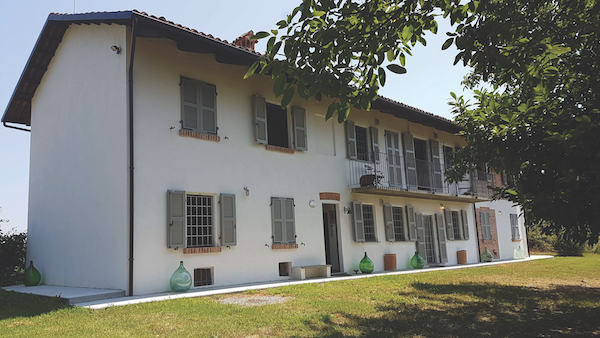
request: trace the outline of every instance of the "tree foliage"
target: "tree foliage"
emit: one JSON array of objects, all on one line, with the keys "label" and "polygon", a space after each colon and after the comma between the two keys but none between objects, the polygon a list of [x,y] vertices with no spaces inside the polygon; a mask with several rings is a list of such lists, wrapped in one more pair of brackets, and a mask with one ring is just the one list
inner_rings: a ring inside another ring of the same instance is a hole
[{"label": "tree foliage", "polygon": [[26,258],[26,233],[17,233],[14,229],[7,232],[5,235],[0,228],[0,286],[7,286],[21,283],[22,276],[25,270]]},{"label": "tree foliage", "polygon": [[441,49],[455,45],[458,51],[455,60],[471,67],[471,73],[465,78],[464,85],[475,90],[475,103],[470,103],[454,94],[453,110],[468,144],[456,153],[450,175],[455,180],[471,170],[476,163],[487,163],[492,170],[506,173],[515,180],[498,194],[524,206],[533,221],[546,220],[546,233],[559,233],[567,238],[582,242],[588,239],[596,241],[600,232],[600,173],[600,116],[599,112],[600,78],[600,6],[596,0],[567,1],[517,0],[462,1],[458,0],[305,0],[286,19],[278,22],[275,31],[257,33],[256,38],[268,38],[266,55],[250,67],[246,77],[256,73],[269,75],[274,79],[273,92],[282,97],[282,106],[287,106],[295,94],[307,99],[320,93],[335,99],[327,111],[327,120],[337,113],[340,123],[346,119],[351,107],[368,110],[389,73],[405,74],[405,60],[416,44],[426,45],[426,32],[437,33],[437,20],[449,20],[453,28]]}]

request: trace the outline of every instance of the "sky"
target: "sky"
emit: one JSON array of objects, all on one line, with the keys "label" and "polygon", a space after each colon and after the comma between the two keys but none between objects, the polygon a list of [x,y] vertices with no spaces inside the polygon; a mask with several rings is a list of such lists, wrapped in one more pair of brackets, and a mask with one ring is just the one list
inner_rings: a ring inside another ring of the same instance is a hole
[{"label": "sky", "polygon": [[[230,41],[250,30],[257,32],[276,28],[275,23],[285,18],[302,0],[264,0],[258,1],[236,0],[144,0],[20,0],[16,1],[2,0],[0,4],[0,40],[4,46],[0,56],[0,112],[3,114],[49,13],[78,13],[99,11],[140,10],[206,33]],[[394,75],[388,71],[386,86],[379,91],[381,95],[447,118],[452,119],[448,104],[451,92],[463,94],[460,82],[467,71],[465,67],[452,65],[456,51],[453,47],[442,52],[441,47],[446,38],[445,33],[450,26],[441,20],[438,35],[430,34],[427,38],[427,47],[417,46],[413,51],[413,57],[408,57],[406,62],[407,74]],[[20,232],[26,230],[27,218],[29,159],[29,133],[0,126],[0,230],[6,232],[13,228]],[[263,52],[266,41],[260,41],[255,48]]]}]

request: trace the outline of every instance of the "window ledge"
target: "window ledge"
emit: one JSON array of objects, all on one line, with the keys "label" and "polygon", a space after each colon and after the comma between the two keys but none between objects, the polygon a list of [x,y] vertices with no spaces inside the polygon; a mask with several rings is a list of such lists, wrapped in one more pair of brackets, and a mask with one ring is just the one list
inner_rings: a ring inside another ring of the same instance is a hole
[{"label": "window ledge", "polygon": [[179,131],[179,135],[183,137],[188,137],[215,142],[220,142],[220,136],[216,135],[197,132],[189,130],[181,129]]},{"label": "window ledge", "polygon": [[521,239],[512,239],[512,242],[521,242]]},{"label": "window ledge", "polygon": [[267,144],[266,146],[265,144],[265,149],[269,151],[279,152],[289,154],[294,154],[295,152],[295,150],[293,149],[276,146]]},{"label": "window ledge", "polygon": [[296,249],[298,248],[298,244],[273,244],[272,247],[273,250],[282,249]]},{"label": "window ledge", "polygon": [[221,247],[196,247],[194,248],[187,248],[183,249],[183,253],[186,254],[206,253],[212,253],[221,252]]}]

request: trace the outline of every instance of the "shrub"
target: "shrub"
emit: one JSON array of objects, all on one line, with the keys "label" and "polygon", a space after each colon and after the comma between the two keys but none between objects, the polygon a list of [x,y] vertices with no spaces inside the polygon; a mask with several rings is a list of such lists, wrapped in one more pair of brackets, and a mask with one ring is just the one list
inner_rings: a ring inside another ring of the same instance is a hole
[{"label": "shrub", "polygon": [[18,233],[15,229],[9,230],[5,235],[0,228],[0,257],[3,259],[0,259],[0,286],[6,286],[18,284],[22,283],[22,277],[25,270],[26,258],[26,232]]},{"label": "shrub", "polygon": [[555,238],[556,237],[542,234],[540,227],[531,226],[533,227],[529,227],[527,235],[527,242],[529,251],[538,252],[549,252],[554,251],[553,243]]},{"label": "shrub", "polygon": [[558,236],[554,242],[554,249],[558,254],[560,256],[582,256],[586,246],[585,242],[582,244],[574,242],[573,240]]}]

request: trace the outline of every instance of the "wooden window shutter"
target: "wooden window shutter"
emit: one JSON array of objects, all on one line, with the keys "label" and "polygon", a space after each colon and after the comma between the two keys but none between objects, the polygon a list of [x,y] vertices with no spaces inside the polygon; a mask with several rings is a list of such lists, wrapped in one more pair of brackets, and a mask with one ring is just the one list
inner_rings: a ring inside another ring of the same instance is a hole
[{"label": "wooden window shutter", "polygon": [[292,112],[294,136],[294,143],[295,149],[300,150],[306,151],[308,149],[307,144],[307,135],[306,118],[306,114],[305,109],[298,107],[292,107]]},{"label": "wooden window shutter", "polygon": [[186,248],[187,241],[186,240],[186,198],[185,191],[177,191],[169,190],[167,193],[167,224],[168,234],[167,238],[168,242],[167,244],[168,248],[172,248],[176,249],[181,248]]},{"label": "wooden window shutter", "polygon": [[468,224],[467,211],[465,210],[461,210],[461,217],[463,233],[463,239],[465,240],[469,240],[469,229]]},{"label": "wooden window shutter", "polygon": [[425,239],[425,233],[423,223],[423,215],[419,212],[414,213],[414,217],[416,232],[416,237],[417,237],[416,241],[417,251],[422,258],[427,262],[427,257]]},{"label": "wooden window shutter", "polygon": [[236,246],[236,215],[235,194],[223,194],[223,192],[220,196],[221,234],[221,246]]},{"label": "wooden window shutter", "polygon": [[352,201],[353,209],[353,220],[355,239],[356,242],[365,242],[365,240],[363,222],[362,203],[358,202],[359,201],[354,201],[353,203]]},{"label": "wooden window shutter", "polygon": [[356,159],[357,157],[356,140],[356,135],[355,126],[354,122],[350,121],[347,120],[345,124],[346,130],[347,152],[347,157],[352,159]]},{"label": "wooden window shutter", "polygon": [[441,263],[446,263],[448,262],[448,258],[446,240],[446,225],[444,222],[444,218],[442,214],[437,212],[436,217],[436,221],[438,229],[438,234],[440,254]]},{"label": "wooden window shutter", "polygon": [[200,110],[200,105],[199,98],[197,94],[198,91],[196,82],[183,78],[181,78],[181,105],[182,113],[181,111],[182,128],[196,131],[199,130],[200,118],[199,120]]},{"label": "wooden window shutter", "polygon": [[445,211],[444,209],[444,215],[446,223],[447,233],[448,240],[455,240],[454,235],[453,222],[452,218],[452,214],[451,210],[446,209]]},{"label": "wooden window shutter", "polygon": [[521,238],[518,225],[518,215],[516,214],[510,214],[511,231],[512,235],[512,239],[519,239]]},{"label": "wooden window shutter", "polygon": [[283,233],[284,221],[283,200],[282,198],[272,197],[271,201],[272,217],[272,233],[273,243],[279,244],[284,242]]},{"label": "wooden window shutter", "polygon": [[431,172],[433,173],[433,185],[436,192],[441,192],[443,189],[442,173],[441,160],[440,149],[439,142],[435,140],[429,140],[430,144],[433,169]]},{"label": "wooden window shutter", "polygon": [[413,136],[409,133],[403,133],[402,135],[405,157],[406,167],[407,183],[409,190],[417,190],[417,173],[415,153],[414,146],[414,141]]},{"label": "wooden window shutter", "polygon": [[379,141],[378,129],[375,127],[370,127],[371,142],[372,146],[373,156],[373,160],[374,162],[379,163],[380,152]]},{"label": "wooden window shutter", "polygon": [[385,226],[386,240],[391,242],[395,242],[395,236],[393,219],[392,210],[392,206],[389,204],[383,204],[383,208],[384,220]]},{"label": "wooden window shutter", "polygon": [[253,98],[253,109],[255,124],[255,141],[261,144],[268,144],[267,118],[266,107],[266,102],[265,98],[254,95]]},{"label": "wooden window shutter", "polygon": [[295,225],[294,204],[294,200],[290,198],[285,198],[287,199],[283,199],[284,218],[285,226],[284,230],[285,234],[285,243],[296,243]]},{"label": "wooden window shutter", "polygon": [[202,119],[201,124],[202,128],[202,132],[212,134],[217,134],[217,108],[216,106],[217,102],[216,97],[217,95],[215,86],[206,84],[198,84],[201,89],[201,104],[202,114],[201,112]]},{"label": "wooden window shutter", "polygon": [[408,225],[408,237],[410,241],[417,241],[418,239],[417,229],[415,215],[414,207],[410,205],[406,205],[406,210]]}]

